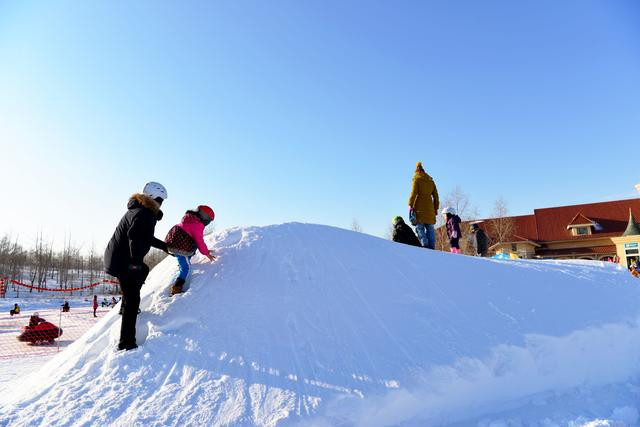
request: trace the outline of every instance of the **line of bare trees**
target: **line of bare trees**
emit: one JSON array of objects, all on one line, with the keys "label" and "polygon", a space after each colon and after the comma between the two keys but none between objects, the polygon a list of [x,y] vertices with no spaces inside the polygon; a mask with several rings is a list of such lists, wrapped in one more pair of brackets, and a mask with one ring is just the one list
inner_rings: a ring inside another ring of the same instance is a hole
[{"label": "line of bare trees", "polygon": [[[54,250],[52,241],[47,241],[41,232],[36,237],[34,244],[30,247],[23,246],[20,242],[18,236],[13,237],[6,234],[0,238],[0,278],[19,281],[38,287],[55,287],[63,289],[91,284],[106,277],[103,265],[103,251],[97,252],[93,244],[88,252],[83,253],[81,245],[74,244],[70,236],[65,239],[64,244],[61,250]],[[153,249],[144,261],[152,268],[167,256],[164,252]]]}]

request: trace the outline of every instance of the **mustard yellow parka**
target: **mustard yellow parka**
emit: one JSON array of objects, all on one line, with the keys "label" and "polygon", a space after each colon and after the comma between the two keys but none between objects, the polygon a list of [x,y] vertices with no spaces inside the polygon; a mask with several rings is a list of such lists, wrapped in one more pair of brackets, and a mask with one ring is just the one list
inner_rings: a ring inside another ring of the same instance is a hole
[{"label": "mustard yellow parka", "polygon": [[409,207],[412,207],[416,213],[417,222],[423,224],[435,224],[436,220],[436,210],[439,209],[439,198],[436,186],[431,176],[421,170],[417,170],[413,178],[411,194],[409,200]]}]

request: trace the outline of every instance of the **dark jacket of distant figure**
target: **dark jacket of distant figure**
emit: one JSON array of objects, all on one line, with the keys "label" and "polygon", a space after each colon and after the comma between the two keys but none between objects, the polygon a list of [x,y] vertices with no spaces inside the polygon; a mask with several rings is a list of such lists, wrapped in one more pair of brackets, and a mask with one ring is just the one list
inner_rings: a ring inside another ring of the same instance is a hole
[{"label": "dark jacket of distant figure", "polygon": [[[167,247],[163,241],[154,237],[155,225],[162,217],[162,212],[158,203],[150,197],[143,194],[134,194],[130,199],[127,206],[128,210],[120,221],[105,251],[104,257],[105,271],[110,275],[121,278],[126,276],[130,265],[144,266],[144,270],[148,273],[148,269],[143,261],[151,246],[166,251]],[[142,275],[146,278],[146,274]]]},{"label": "dark jacket of distant figure", "polygon": [[395,224],[392,235],[392,240],[395,242],[421,247],[420,241],[419,241],[414,232],[404,221],[399,221]]},{"label": "dark jacket of distant figure", "polygon": [[461,233],[460,226],[461,220],[458,215],[451,215],[447,215],[446,227],[447,235],[449,239],[458,239],[461,237]]},{"label": "dark jacket of distant figure", "polygon": [[483,229],[479,228],[471,232],[472,243],[478,256],[486,256],[488,251],[488,239],[486,234]]}]

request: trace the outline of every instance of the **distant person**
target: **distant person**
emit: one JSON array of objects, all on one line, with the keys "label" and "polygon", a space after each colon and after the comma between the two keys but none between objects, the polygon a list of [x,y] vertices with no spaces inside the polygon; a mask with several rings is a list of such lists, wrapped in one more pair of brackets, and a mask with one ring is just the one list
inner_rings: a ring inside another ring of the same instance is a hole
[{"label": "distant person", "polygon": [[118,350],[129,350],[137,348],[135,335],[136,331],[135,327],[140,301],[140,290],[149,272],[149,268],[143,261],[151,246],[167,252],[167,246],[163,241],[154,237],[155,225],[162,217],[161,205],[167,197],[167,192],[164,186],[156,182],[150,182],[145,185],[142,193],[135,194],[128,200],[127,211],[120,221],[105,251],[105,273],[118,278],[123,295],[122,299],[123,315],[121,326],[120,339],[118,346]]},{"label": "distant person", "polygon": [[442,212],[446,222],[446,230],[450,245],[450,251],[453,253],[460,254],[461,252],[460,248],[459,241],[461,237],[461,231],[460,227],[461,219],[456,213],[455,209],[451,207],[446,207]]},{"label": "distant person", "polygon": [[172,296],[183,292],[183,287],[187,279],[190,268],[190,260],[197,250],[198,250],[212,262],[215,258],[204,241],[204,228],[215,219],[215,213],[209,206],[201,205],[194,210],[187,210],[180,223],[171,228],[167,235],[165,240],[169,253],[175,256],[179,265],[179,274],[172,286],[170,292]]},{"label": "distant person", "polygon": [[19,305],[16,302],[14,305],[14,308],[10,310],[10,316],[16,315],[20,314],[21,309]]},{"label": "distant person", "polygon": [[70,310],[70,306],[68,301],[65,301],[63,305],[62,306],[62,311],[65,312],[69,312]]},{"label": "distant person", "polygon": [[475,256],[487,257],[488,253],[488,238],[485,232],[477,223],[472,223],[470,229],[470,239],[471,245],[474,249]]},{"label": "distant person", "polygon": [[422,246],[411,227],[406,224],[401,216],[396,216],[392,222],[393,227],[392,240],[395,242],[421,247]]},{"label": "distant person", "polygon": [[629,267],[629,270],[632,275],[637,278],[640,277],[640,273],[638,270],[638,266],[636,261],[632,261]]},{"label": "distant person", "polygon": [[92,302],[93,310],[93,317],[97,317],[97,313],[98,303],[97,295],[94,295],[93,298],[93,304]]},{"label": "distant person", "polygon": [[29,326],[29,327],[33,327],[43,322],[45,322],[45,319],[40,317],[38,312],[35,312],[31,317],[30,315]]},{"label": "distant person", "polygon": [[423,247],[431,249],[435,249],[435,231],[434,227],[439,207],[439,199],[437,189],[434,180],[425,171],[421,162],[417,162],[412,184],[412,188],[409,203],[411,224],[415,226],[418,237]]}]

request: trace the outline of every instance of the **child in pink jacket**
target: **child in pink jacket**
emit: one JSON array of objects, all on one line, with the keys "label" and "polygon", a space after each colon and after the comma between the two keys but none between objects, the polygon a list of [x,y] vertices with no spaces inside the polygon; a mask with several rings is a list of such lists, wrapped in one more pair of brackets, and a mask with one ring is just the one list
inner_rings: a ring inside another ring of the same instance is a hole
[{"label": "child in pink jacket", "polygon": [[203,205],[199,205],[196,210],[188,210],[183,217],[180,223],[171,228],[165,240],[167,244],[169,253],[176,257],[179,265],[180,271],[178,276],[171,288],[171,296],[183,292],[183,287],[189,274],[190,266],[190,259],[195,253],[197,249],[211,261],[215,260],[203,239],[204,229],[216,217],[214,212],[209,206]]}]

